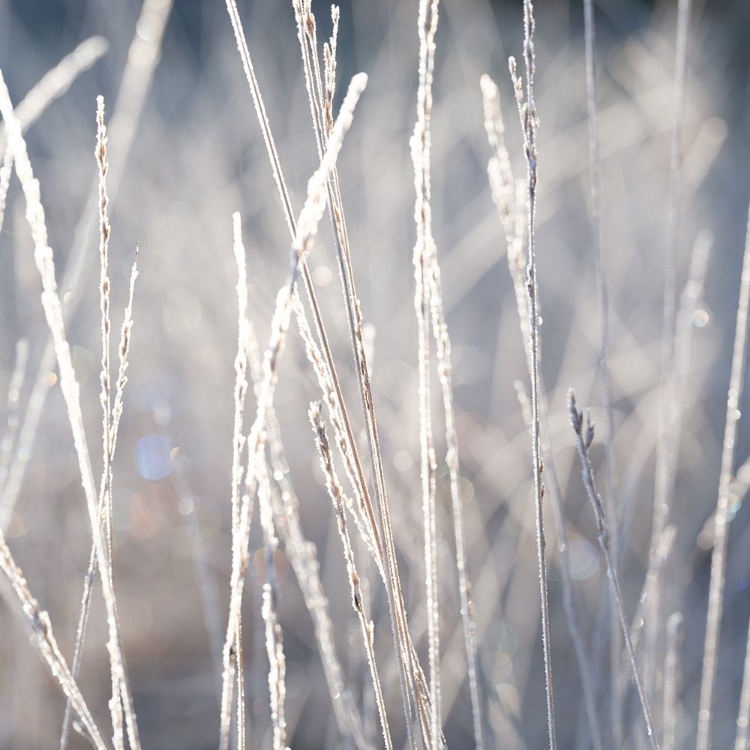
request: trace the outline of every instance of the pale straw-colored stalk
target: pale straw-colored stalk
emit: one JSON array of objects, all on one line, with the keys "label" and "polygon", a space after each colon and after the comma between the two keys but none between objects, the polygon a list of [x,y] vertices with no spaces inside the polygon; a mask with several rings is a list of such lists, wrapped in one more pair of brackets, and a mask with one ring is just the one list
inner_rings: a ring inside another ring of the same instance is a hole
[{"label": "pale straw-colored stalk", "polygon": [[[224,649],[226,654],[234,644],[242,598],[244,575],[248,562],[251,499],[257,487],[258,456],[263,448],[267,412],[272,405],[277,377],[276,369],[278,358],[282,353],[292,308],[292,296],[298,275],[300,263],[312,247],[325,206],[327,194],[326,187],[328,176],[340,151],[344,136],[351,123],[354,107],[368,80],[365,74],[359,74],[353,78],[338,117],[324,158],[308,184],[308,196],[297,223],[297,228],[291,251],[289,280],[279,292],[271,326],[270,341],[264,357],[263,378],[259,391],[256,415],[247,440],[248,460],[239,523],[237,532],[233,533],[230,608]],[[222,693],[220,747],[226,750],[229,740],[228,718],[230,714],[231,692],[229,675],[225,673]]]},{"label": "pale straw-colored stalk", "polygon": [[[130,277],[128,301],[124,313],[118,352],[119,364],[114,400],[111,404],[110,329],[110,282],[107,271],[108,263],[108,245],[110,230],[108,215],[109,202],[106,179],[109,169],[107,159],[107,134],[104,122],[104,100],[99,96],[97,114],[97,145],[95,153],[99,171],[100,275],[100,294],[102,341],[101,400],[103,411],[103,467],[99,495],[99,506],[100,518],[104,526],[111,567],[113,558],[112,515],[112,492],[113,480],[112,467],[122,413],[132,326],[132,310],[137,274],[138,246],[136,250]],[[84,579],[81,610],[79,616],[72,667],[74,678],[78,676],[89,619],[93,586],[97,565],[96,553],[92,545],[86,574]],[[60,740],[60,750],[66,750],[70,731],[71,707],[67,704]],[[132,727],[128,730],[132,733],[136,730]],[[115,701],[114,710],[119,711]],[[113,693],[117,687],[113,683]],[[118,727],[122,724],[118,718]]]},{"label": "pale straw-colored stalk", "polygon": [[524,0],[524,31],[525,97],[522,80],[517,76],[515,58],[510,58],[509,65],[514,87],[524,139],[524,147],[527,169],[526,194],[527,222],[526,226],[528,261],[526,279],[529,319],[529,341],[531,372],[532,436],[532,467],[534,482],[537,551],[539,570],[541,613],[549,746],[551,750],[556,749],[556,736],[552,676],[546,550],[546,543],[544,535],[543,506],[544,488],[542,476],[543,466],[541,451],[539,386],[540,382],[539,322],[535,235],[536,213],[536,199],[538,176],[536,136],[538,124],[534,94],[534,76],[535,68],[533,3],[529,0]]},{"label": "pale straw-colored stalk", "polygon": [[[428,742],[432,724],[430,717],[429,697],[423,674],[410,637],[397,566],[383,471],[383,466],[363,334],[362,315],[356,290],[338,175],[334,168],[329,181],[329,212],[334,230],[334,239],[359,389],[360,399],[364,415],[377,502],[373,514],[383,541],[383,568],[387,571],[384,580],[397,658],[398,673],[410,745],[414,741],[412,724],[416,718],[423,741]],[[324,131],[324,119],[322,115],[326,107],[317,55],[316,26],[310,2],[295,0],[294,6],[298,25],[298,34],[303,56],[303,65],[319,156],[330,133]],[[332,84],[329,79],[325,87],[329,99]],[[363,496],[367,499],[364,478],[361,482]],[[329,368],[333,376],[334,367],[329,359]]]},{"label": "pale straw-colored stalk", "polygon": [[417,119],[411,142],[411,151],[414,168],[416,241],[413,253],[415,284],[414,302],[418,332],[418,360],[420,432],[420,465],[424,538],[424,551],[428,657],[429,663],[430,695],[432,706],[431,747],[437,747],[440,733],[440,658],[439,635],[437,536],[435,505],[436,487],[436,464],[431,412],[430,337],[430,323],[431,279],[436,251],[432,230],[431,205],[431,142],[430,119],[432,107],[432,87],[435,59],[435,37],[438,21],[438,0],[420,0],[418,18],[419,48],[419,83],[417,99]]},{"label": "pale straw-colored stalk", "polygon": [[[110,147],[108,190],[111,204],[115,199],[127,164],[137,125],[159,60],[162,39],[172,6],[172,0],[144,0],[131,43],[109,126]],[[34,384],[19,432],[19,447],[9,470],[9,476],[0,501],[0,527],[7,528],[20,491],[28,464],[22,457],[32,449],[50,386],[49,374],[55,365],[55,350],[53,338],[50,334],[37,368]],[[97,226],[98,179],[90,188],[83,212],[76,228],[61,284],[61,297],[66,301],[63,310],[63,322],[70,320],[82,298],[83,282],[89,269],[90,249],[95,242],[94,236]]]},{"label": "pale straw-colored stalk", "polygon": [[352,598],[352,604],[360,622],[364,647],[366,653],[385,745],[387,750],[392,750],[393,746],[386,712],[382,689],[375,658],[373,631],[373,623],[367,620],[364,600],[351,543],[346,525],[346,519],[342,488],[336,475],[326,431],[321,418],[320,403],[312,403],[309,413],[314,432],[329,495],[334,505],[338,531],[343,547]]},{"label": "pale straw-colored stalk", "polygon": [[106,745],[95,723],[84,699],[59,648],[52,630],[52,626],[47,612],[42,610],[30,591],[21,569],[17,566],[0,529],[0,568],[7,578],[23,609],[24,614],[31,627],[37,645],[53,676],[57,681],[70,702],[79,719],[85,734],[97,750],[106,750]]},{"label": "pale straw-colored stalk", "polygon": [[62,308],[57,289],[53,254],[48,242],[45,214],[41,201],[39,182],[35,179],[20,126],[14,114],[4,77],[0,74],[0,108],[5,122],[9,148],[13,151],[16,171],[22,186],[27,206],[27,219],[31,229],[34,246],[34,259],[42,281],[42,302],[47,322],[53,335],[60,374],[60,383],[74,440],[98,564],[101,571],[109,632],[107,646],[110,657],[110,665],[122,696],[128,728],[129,741],[133,750],[138,750],[140,746],[135,719],[131,712],[132,705],[122,657],[114,591],[112,586],[106,545],[102,533],[94,479],[87,447],[80,402],[79,386],[73,368],[69,345],[65,335]]}]

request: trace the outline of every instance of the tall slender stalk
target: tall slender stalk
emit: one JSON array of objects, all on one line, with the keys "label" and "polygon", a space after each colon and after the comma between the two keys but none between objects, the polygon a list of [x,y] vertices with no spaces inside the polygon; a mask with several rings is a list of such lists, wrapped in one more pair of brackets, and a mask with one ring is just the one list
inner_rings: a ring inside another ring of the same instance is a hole
[{"label": "tall slender stalk", "polygon": [[113,677],[119,684],[128,727],[128,738],[133,750],[139,750],[140,744],[122,655],[115,597],[110,574],[107,549],[101,529],[99,507],[83,423],[79,389],[64,328],[62,308],[55,278],[54,257],[48,242],[45,214],[41,201],[39,183],[34,177],[20,125],[15,116],[4,78],[0,71],[0,110],[5,121],[9,147],[14,153],[15,167],[26,198],[28,222],[31,228],[34,245],[34,259],[42,281],[42,301],[46,318],[53,336],[60,374],[61,387],[73,436],[97,559],[102,578],[108,625],[108,649]]},{"label": "tall slender stalk", "polygon": [[57,644],[47,611],[41,610],[37,601],[32,595],[21,570],[16,563],[6,543],[2,530],[0,530],[0,568],[8,580],[23,609],[24,614],[31,627],[37,645],[53,676],[57,680],[79,718],[86,737],[97,750],[106,750],[106,746],[80,691]]},{"label": "tall slender stalk", "polygon": [[[127,55],[127,63],[124,70],[109,127],[110,143],[116,146],[110,151],[108,189],[111,204],[115,199],[129,156],[135,132],[160,54],[164,31],[171,12],[173,0],[144,0]],[[37,368],[34,384],[20,428],[18,442],[19,446],[9,470],[8,479],[0,501],[0,524],[7,524],[11,518],[29,462],[22,460],[23,456],[33,445],[51,383],[49,375],[55,364],[55,341],[50,333]],[[66,304],[63,310],[63,322],[69,321],[82,299],[83,280],[88,272],[89,249],[93,245],[97,223],[98,180],[91,187],[80,219],[76,227],[61,284],[62,292]],[[148,34],[139,33],[148,28]]]},{"label": "tall slender stalk", "polygon": [[543,464],[541,453],[539,388],[540,378],[539,329],[538,295],[535,236],[536,210],[536,197],[538,174],[536,136],[538,124],[534,94],[534,76],[535,68],[533,3],[529,0],[524,0],[524,56],[526,77],[525,82],[525,101],[523,83],[517,74],[515,59],[511,57],[509,62],[523,134],[527,169],[526,194],[527,222],[526,226],[528,257],[526,278],[529,319],[531,376],[532,431],[532,466],[534,481],[537,551],[539,570],[542,632],[546,690],[549,745],[551,750],[556,749],[556,736],[552,677],[546,548],[544,532],[543,507],[544,488],[542,476]]},{"label": "tall slender stalk", "polygon": [[[297,223],[297,231],[292,245],[288,283],[280,289],[271,326],[271,335],[264,359],[264,371],[259,393],[255,419],[247,440],[248,460],[245,478],[245,493],[242,500],[238,532],[233,534],[230,608],[224,649],[226,665],[229,661],[226,655],[230,652],[235,641],[244,585],[244,573],[249,562],[248,553],[251,500],[257,487],[259,460],[264,444],[265,425],[268,409],[272,406],[277,376],[277,362],[283,350],[292,307],[292,296],[297,280],[300,263],[312,247],[325,206],[328,175],[338,155],[346,132],[351,124],[354,109],[368,78],[363,74],[359,74],[353,78],[323,159],[308,185],[308,196]],[[224,750],[228,747],[232,675],[225,670],[221,709],[220,748]]]},{"label": "tall slender stalk", "polygon": [[589,413],[586,414],[585,435],[584,431],[584,413],[578,410],[574,393],[571,388],[568,395],[568,405],[571,424],[576,436],[576,444],[581,462],[583,483],[594,512],[598,533],[598,541],[606,562],[608,575],[617,607],[622,631],[630,659],[634,680],[639,697],[650,744],[653,750],[658,750],[659,746],[656,738],[650,706],[638,668],[634,648],[630,635],[628,623],[618,577],[611,550],[609,529],[604,504],[597,490],[588,450],[594,438],[594,426]]},{"label": "tall slender stalk", "polygon": [[372,621],[368,621],[365,614],[365,604],[360,583],[360,578],[356,568],[353,551],[347,528],[342,489],[335,472],[327,434],[321,416],[319,403],[313,403],[310,409],[309,415],[316,439],[316,444],[321,458],[321,462],[326,479],[326,487],[333,503],[337,521],[337,527],[343,546],[352,597],[352,604],[359,619],[372,682],[386,750],[393,750],[391,737],[380,680],[375,659]]},{"label": "tall slender stalk", "polygon": [[719,636],[723,604],[729,520],[730,493],[740,415],[739,406],[743,390],[746,361],[748,314],[750,303],[750,211],[749,207],[747,233],[743,261],[731,371],[727,400],[727,409],[721,461],[718,496],[714,522],[714,544],[712,554],[706,631],[704,648],[696,750],[711,750],[712,707],[714,686],[717,668]]},{"label": "tall slender stalk", "polygon": [[438,592],[438,563],[437,558],[435,501],[436,487],[436,466],[431,411],[430,340],[430,323],[431,279],[435,262],[436,249],[432,232],[431,206],[431,143],[430,120],[432,105],[432,86],[435,58],[435,37],[438,21],[438,0],[421,0],[419,5],[418,30],[420,43],[419,62],[419,84],[417,102],[417,120],[411,142],[416,197],[414,215],[416,226],[416,240],[413,256],[415,279],[414,303],[418,326],[418,353],[421,473],[428,647],[430,694],[432,706],[432,747],[437,747],[440,733],[440,665]]}]

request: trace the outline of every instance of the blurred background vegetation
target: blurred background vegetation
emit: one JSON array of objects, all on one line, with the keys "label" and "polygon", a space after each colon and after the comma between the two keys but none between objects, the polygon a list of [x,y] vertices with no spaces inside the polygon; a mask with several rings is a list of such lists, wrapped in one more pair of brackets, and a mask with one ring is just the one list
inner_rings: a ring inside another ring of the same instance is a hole
[{"label": "blurred background vegetation", "polygon": [[[116,576],[125,647],[144,746],[188,750],[216,747],[219,695],[210,644],[213,617],[223,624],[228,604],[233,363],[237,331],[230,213],[241,211],[248,258],[251,317],[264,342],[276,291],[286,277],[288,236],[225,8],[218,0],[177,0],[166,27],[158,65],[129,150],[113,173],[111,262],[115,320],[121,311],[136,241],[142,247],[125,415],[115,468]],[[453,344],[470,577],[473,581],[487,719],[500,748],[542,747],[546,735],[529,444],[512,382],[527,378],[502,229],[490,197],[479,76],[488,71],[500,84],[513,167],[522,174],[523,156],[506,57],[522,53],[522,7],[519,1],[442,0],[433,119],[433,218]],[[645,575],[650,533],[674,71],[675,3],[599,0],[596,4],[604,259],[610,291],[617,497],[627,540],[619,564],[631,613]],[[678,290],[684,285],[691,250],[700,232],[714,238],[705,292],[697,318],[673,513],[677,535],[668,570],[666,612],[679,607],[687,617],[680,689],[682,742],[695,731],[710,554],[698,538],[715,501],[750,179],[750,5],[742,0],[693,3],[685,129],[685,166]],[[415,120],[417,73],[417,1],[341,2],[339,96],[353,73],[364,69],[371,79],[338,162],[363,313],[374,332],[373,380],[412,631],[421,649],[425,626],[422,579],[416,350],[412,268],[414,187],[408,140]],[[557,0],[536,3],[540,178],[538,244],[543,346],[542,369],[550,396],[551,437],[562,485],[590,658],[607,661],[596,636],[607,582],[576,463],[564,400],[571,385],[596,416],[600,397],[596,373],[599,328],[590,230],[587,135],[581,3]],[[105,37],[109,51],[46,111],[26,136],[62,278],[95,176],[95,96],[103,93],[112,116],[141,4],[132,0],[0,0],[0,63],[15,104],[65,55],[91,34]],[[33,444],[20,458],[26,470],[6,536],[35,593],[50,614],[67,657],[72,647],[90,541],[75,455],[54,373],[47,373],[50,391]],[[361,656],[340,551],[307,420],[307,406],[318,391],[295,333],[281,367],[277,406],[307,538],[316,543],[339,651],[355,696],[362,690]],[[238,2],[296,211],[317,161],[291,2]],[[0,748],[56,747],[64,704],[9,602],[0,609]],[[20,398],[22,419],[47,337],[21,191],[13,181],[0,243],[0,393],[8,387],[18,338],[30,341],[29,373]],[[277,564],[281,617],[287,654],[289,743],[293,749],[340,745],[309,618],[282,548]],[[750,604],[750,525],[738,499],[731,535],[715,722],[717,748],[733,739]],[[470,747],[471,725],[461,646],[449,640],[459,621],[445,472],[440,466],[440,566],[446,584],[441,614],[447,679],[458,687],[444,718],[449,746]],[[92,446],[99,446],[97,247],[87,247],[79,304],[68,325]],[[550,576],[560,747],[587,747],[586,730],[554,554]],[[326,226],[311,262],[349,404],[358,404],[330,234]],[[266,747],[269,718],[258,587],[250,584],[246,601],[247,678],[254,748]],[[95,615],[80,682],[98,718],[106,721],[107,669],[103,607],[95,596]],[[383,592],[372,586],[376,639],[389,704],[397,716],[399,701]],[[313,1],[321,39],[329,35],[329,4]],[[750,455],[750,427],[745,419],[736,451],[740,464]],[[260,553],[250,581],[263,579]],[[113,162],[121,144],[111,136]],[[263,546],[255,524],[253,549]],[[603,686],[600,713],[609,709]],[[212,591],[220,606],[208,612]]]}]

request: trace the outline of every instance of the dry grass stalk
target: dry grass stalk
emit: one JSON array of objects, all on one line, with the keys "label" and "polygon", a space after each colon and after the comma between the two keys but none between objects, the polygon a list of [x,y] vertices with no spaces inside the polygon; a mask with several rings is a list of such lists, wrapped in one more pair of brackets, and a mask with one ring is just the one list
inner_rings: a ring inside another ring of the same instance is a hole
[{"label": "dry grass stalk", "polygon": [[419,6],[418,24],[419,42],[419,84],[417,102],[417,120],[411,142],[411,151],[414,168],[416,241],[413,253],[415,280],[414,302],[418,329],[418,353],[421,475],[426,593],[430,699],[432,706],[432,747],[436,747],[440,737],[440,657],[439,634],[437,536],[435,508],[436,484],[436,464],[431,412],[430,339],[430,313],[431,283],[436,251],[432,230],[431,205],[431,143],[430,120],[432,105],[432,86],[435,58],[435,37],[438,21],[438,0],[421,0]]},{"label": "dry grass stalk", "polygon": [[359,485],[354,458],[347,442],[343,421],[335,394],[334,388],[320,351],[314,339],[303,311],[297,309],[303,305],[298,296],[293,303],[297,319],[299,333],[304,345],[306,353],[315,374],[329,414],[329,419],[333,428],[336,444],[350,482],[355,490],[357,498],[356,503],[345,494],[343,498],[347,509],[352,517],[361,537],[378,566],[382,566],[380,538],[371,505],[366,499]]},{"label": "dry grass stalk", "polygon": [[750,626],[748,632],[748,638],[746,644],[746,652],[744,664],[742,685],[740,696],[740,702],[737,721],[737,731],[734,750],[748,750],[750,743],[749,729],[750,725]]},{"label": "dry grass stalk", "polygon": [[[112,481],[111,391],[110,352],[110,282],[108,270],[109,240],[111,230],[108,214],[108,198],[105,178],[108,170],[106,146],[107,142],[106,127],[104,120],[104,99],[100,95],[97,99],[97,140],[95,152],[99,176],[99,211],[100,303],[102,346],[100,381],[101,387],[100,400],[103,414],[102,451],[103,460],[99,499],[109,564],[107,570],[101,573],[110,576],[110,584],[114,590],[111,487]],[[124,747],[124,735],[122,705],[119,682],[112,672],[112,695],[110,706],[113,724],[113,739],[116,750]]]},{"label": "dry grass stalk", "polygon": [[[274,526],[272,498],[265,454],[265,438],[260,451],[255,454],[260,521],[264,543],[265,553],[266,581],[263,586],[263,596],[262,615],[265,627],[265,641],[269,664],[268,679],[274,750],[286,750],[285,687],[286,662],[283,647],[283,633],[277,616],[274,558],[279,543]],[[244,748],[243,726],[238,720],[238,742]],[[238,637],[242,632],[238,630]]]},{"label": "dry grass stalk", "polygon": [[268,443],[273,480],[272,487],[272,497],[275,524],[299,583],[306,606],[310,613],[336,719],[342,736],[361,750],[369,747],[358,710],[350,691],[345,687],[343,671],[335,650],[332,623],[327,601],[320,579],[320,572],[314,545],[307,541],[304,536],[299,515],[299,503],[289,477],[289,470],[280,436],[280,429],[274,413],[270,411],[268,419]]},{"label": "dry grass stalk", "polygon": [[[230,651],[234,643],[242,597],[244,573],[248,563],[251,499],[257,486],[258,457],[263,447],[265,426],[268,410],[272,405],[277,376],[276,365],[283,348],[291,314],[291,301],[299,270],[299,265],[311,248],[325,207],[327,179],[340,150],[344,136],[351,123],[354,108],[368,78],[363,74],[358,74],[352,80],[323,160],[308,184],[308,196],[299,218],[291,252],[291,267],[288,281],[279,292],[271,326],[270,342],[264,357],[263,378],[259,392],[256,416],[248,437],[248,464],[245,479],[245,489],[237,532],[233,534],[231,593],[228,625],[224,649],[225,655]],[[229,738],[226,720],[230,710],[229,702],[231,693],[228,681],[230,676],[225,670],[221,712],[221,748],[228,747]]]},{"label": "dry grass stalk", "polygon": [[336,516],[338,532],[342,542],[352,596],[352,604],[360,622],[364,647],[366,653],[385,745],[387,750],[393,749],[380,679],[378,673],[374,650],[373,625],[366,617],[365,603],[356,566],[352,547],[347,528],[342,488],[335,473],[330,447],[320,411],[320,403],[312,403],[309,413],[314,432],[323,470],[326,478],[326,487],[333,503]]},{"label": "dry grass stalk", "polygon": [[650,745],[654,750],[658,750],[658,743],[656,738],[652,716],[647,696],[638,669],[635,652],[630,634],[617,572],[612,556],[609,537],[610,534],[603,502],[597,490],[588,450],[594,438],[594,426],[589,413],[587,411],[584,430],[584,413],[578,410],[573,389],[568,393],[568,404],[571,424],[575,433],[577,449],[581,460],[583,482],[594,512],[598,533],[598,541],[606,562],[608,576],[613,590],[625,643],[630,659],[634,680],[640,701]]},{"label": "dry grass stalk", "polygon": [[[408,629],[400,579],[397,568],[383,470],[383,466],[362,329],[362,316],[355,285],[341,195],[337,173],[334,168],[329,181],[329,210],[334,230],[335,245],[359,387],[360,399],[366,423],[368,444],[374,477],[378,522],[384,545],[384,567],[387,571],[385,582],[394,644],[396,648],[399,680],[410,743],[413,743],[412,724],[416,716],[423,741],[429,744],[433,723],[430,717],[429,697]],[[331,134],[322,132],[322,119],[320,114],[325,108],[322,96],[323,87],[317,58],[316,25],[309,2],[296,2],[295,7],[305,75],[319,155],[322,155],[324,144]],[[330,371],[335,371],[331,362]]]},{"label": "dry grass stalk", "polygon": [[523,135],[527,168],[526,198],[527,220],[527,243],[528,261],[526,277],[530,334],[529,341],[531,372],[532,432],[532,464],[534,480],[537,547],[540,582],[540,594],[549,740],[551,750],[556,747],[556,739],[550,646],[550,631],[546,557],[543,516],[544,487],[542,478],[543,466],[540,443],[540,408],[539,395],[540,373],[538,293],[535,246],[536,195],[538,177],[536,135],[538,125],[534,93],[534,74],[535,70],[533,5],[531,0],[524,0],[524,29],[525,97],[522,80],[517,76],[515,58],[509,58],[510,71],[514,86]]},{"label": "dry grass stalk", "polygon": [[[320,349],[325,361],[326,381],[332,385],[337,409],[341,417],[349,465],[354,467],[356,475],[353,485],[371,519],[375,519],[374,511],[370,501],[364,473],[351,424],[349,420],[334,362],[331,349],[322,319],[311,275],[304,257],[300,264],[302,278],[313,312],[316,331],[320,341]],[[293,239],[297,228],[284,178],[257,79],[255,75],[243,29],[234,0],[227,0],[227,7],[232,23],[238,47],[259,121],[290,233]],[[303,306],[300,304],[295,306],[295,312],[301,331],[306,322]],[[378,538],[377,524],[373,524],[374,538]],[[335,22],[337,15],[335,9],[333,13]],[[333,85],[329,82],[329,89]]]},{"label": "dry grass stalk", "polygon": [[[132,308],[137,274],[138,246],[131,271],[128,300],[124,313],[119,345],[119,363],[114,402],[111,398],[110,334],[111,325],[110,306],[110,280],[108,274],[108,246],[110,231],[108,208],[107,176],[109,169],[107,159],[107,133],[104,121],[104,101],[102,97],[97,98],[97,143],[95,153],[99,171],[100,279],[100,299],[102,340],[101,401],[103,412],[103,467],[99,493],[100,520],[104,527],[110,563],[109,576],[113,577],[112,497],[113,475],[112,468],[123,407],[123,399],[132,326]],[[97,567],[96,551],[92,544],[87,571],[84,581],[81,608],[79,617],[72,668],[74,677],[78,676],[90,613],[92,589]],[[67,703],[60,742],[60,750],[66,750],[70,728],[71,706]],[[113,682],[113,698],[112,709],[116,714],[116,734],[121,730],[122,722],[120,703],[127,698],[114,699],[118,688]],[[134,735],[136,730],[127,714],[132,712],[132,706],[126,713],[129,735]],[[111,584],[114,589],[114,579]]]},{"label": "dry grass stalk", "polygon": [[[680,240],[680,215],[682,195],[683,138],[687,69],[687,51],[692,0],[679,0],[675,60],[674,117],[670,175],[667,242],[666,249],[660,386],[661,394],[658,425],[657,458],[650,567],[658,568],[660,563],[656,556],[657,547],[669,514],[673,491],[678,435],[675,428],[676,413],[672,413],[675,391],[675,298],[677,257]],[[657,579],[652,598],[646,602],[646,644],[644,654],[644,679],[647,691],[651,691],[661,617],[659,583]]]},{"label": "dry grass stalk", "polygon": [[[117,147],[110,153],[108,189],[111,202],[115,199],[130,152],[135,132],[159,57],[163,35],[172,7],[172,0],[144,0],[128,52],[127,60],[109,128],[109,138]],[[55,353],[54,338],[49,335],[34,380],[34,384],[22,422],[19,434],[19,447],[9,470],[9,477],[0,502],[1,520],[9,521],[19,494],[28,463],[20,459],[33,445],[50,386],[49,374],[55,366]],[[93,244],[97,223],[96,203],[98,198],[98,184],[94,183],[91,188],[73,238],[73,242],[61,285],[65,305],[62,320],[67,321],[75,311],[81,299],[82,282],[88,270],[88,252]]]},{"label": "dry grass stalk", "polygon": [[15,117],[5,81],[0,72],[0,110],[5,121],[9,148],[13,151],[16,171],[23,189],[27,205],[27,218],[33,237],[35,262],[41,277],[43,286],[42,301],[46,318],[54,339],[60,374],[60,382],[73,435],[97,558],[102,577],[109,632],[107,647],[110,655],[110,665],[122,695],[131,747],[136,750],[140,747],[135,720],[130,711],[132,705],[122,657],[117,619],[115,597],[109,572],[107,550],[99,521],[100,516],[93,474],[87,447],[80,402],[79,388],[71,360],[70,348],[65,335],[62,310],[55,277],[53,254],[48,242],[44,210],[42,206],[38,181],[34,178],[20,126]]},{"label": "dry grass stalk", "polygon": [[675,732],[677,721],[677,693],[680,668],[679,653],[680,646],[683,636],[683,615],[679,612],[674,612],[667,621],[667,648],[664,669],[664,697],[663,720],[663,735],[662,750],[675,750]]},{"label": "dry grass stalk", "polygon": [[[241,233],[241,218],[239,213],[233,213],[234,252],[238,274],[236,287],[238,306],[238,330],[237,351],[234,364],[236,376],[234,390],[234,429],[232,443],[232,487],[231,492],[232,534],[239,534],[239,527],[243,473],[242,458],[245,441],[243,432],[245,403],[248,386],[247,369],[247,354],[249,331],[246,258]],[[239,746],[244,748],[245,714],[242,628],[241,610],[238,614],[237,632],[231,655],[235,662],[233,667],[237,680],[237,729]],[[225,670],[229,666],[224,664]]]},{"label": "dry grass stalk", "polygon": [[432,230],[430,197],[431,147],[430,119],[432,106],[432,82],[434,70],[435,35],[438,21],[438,2],[420,2],[418,26],[420,42],[419,79],[417,121],[412,141],[412,155],[415,172],[415,218],[417,237],[414,254],[415,278],[415,309],[417,314],[419,334],[419,370],[420,376],[423,497],[428,503],[425,507],[425,542],[427,577],[428,626],[431,672],[431,699],[433,706],[433,740],[439,737],[441,712],[439,658],[439,627],[435,513],[435,462],[430,415],[429,340],[430,318],[435,339],[439,378],[445,415],[446,461],[449,473],[461,613],[470,695],[475,746],[480,750],[484,747],[477,670],[477,649],[474,618],[467,572],[462,507],[459,488],[459,454],[453,397],[451,343],[444,314],[441,275]]},{"label": "dry grass stalk", "polygon": [[737,435],[740,416],[739,405],[743,390],[747,344],[748,310],[750,303],[750,209],[743,261],[731,371],[727,400],[727,409],[721,461],[718,496],[714,522],[714,543],[711,562],[706,633],[704,648],[696,750],[710,750],[711,744],[712,702],[718,657],[718,644],[723,604],[730,502],[730,493]]},{"label": "dry grass stalk", "polygon": [[106,750],[106,746],[78,687],[59,648],[53,633],[51,623],[47,612],[42,610],[30,591],[21,569],[17,566],[7,545],[4,536],[0,530],[0,567],[10,583],[23,609],[25,615],[32,629],[36,643],[53,676],[57,680],[79,718],[81,726],[86,736],[98,750]]},{"label": "dry grass stalk", "polygon": [[[568,536],[562,509],[561,493],[553,462],[546,459],[551,452],[544,438],[546,431],[542,435],[542,449],[548,473],[550,494],[552,501],[551,505],[555,522],[558,544],[559,563],[562,583],[563,605],[576,656],[583,694],[583,701],[594,750],[603,750],[601,731],[597,714],[591,675],[589,670],[584,639],[578,624],[577,610],[581,609],[581,602],[573,583],[568,542]],[[532,429],[531,403],[523,383],[517,380],[514,384],[526,426],[530,433]]]}]

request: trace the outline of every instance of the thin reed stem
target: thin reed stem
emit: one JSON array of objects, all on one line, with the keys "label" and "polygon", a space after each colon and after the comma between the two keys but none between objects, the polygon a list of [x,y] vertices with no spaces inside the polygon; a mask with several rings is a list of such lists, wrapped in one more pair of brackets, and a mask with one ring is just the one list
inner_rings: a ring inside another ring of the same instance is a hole
[{"label": "thin reed stem", "polygon": [[[368,78],[363,74],[353,77],[323,160],[308,184],[308,196],[299,218],[291,252],[289,278],[287,284],[280,289],[272,321],[269,344],[265,354],[263,379],[260,387],[255,418],[247,440],[248,461],[245,479],[245,488],[237,533],[233,533],[230,608],[224,650],[224,664],[228,663],[228,655],[235,641],[244,585],[244,572],[248,564],[251,499],[257,487],[259,456],[264,444],[264,431],[268,410],[272,406],[277,376],[276,371],[278,359],[283,350],[291,312],[291,302],[301,261],[309,252],[314,242],[320,220],[325,209],[327,179],[340,150],[346,132],[351,124],[354,109]],[[230,710],[231,696],[230,675],[225,671],[221,710],[220,749],[227,750],[229,741],[227,720]]]},{"label": "thin reed stem", "polygon": [[537,551],[539,570],[541,612],[549,745],[551,750],[556,749],[556,733],[552,676],[546,550],[546,542],[544,534],[543,509],[544,486],[542,477],[543,467],[540,444],[540,410],[539,395],[540,371],[538,293],[535,243],[536,195],[538,176],[536,136],[538,124],[534,94],[534,76],[535,68],[533,3],[529,0],[524,0],[524,57],[526,77],[525,84],[525,102],[522,80],[517,76],[515,59],[511,57],[509,61],[523,134],[527,169],[526,194],[527,223],[526,227],[528,259],[526,278],[529,317],[531,382],[532,426],[532,467],[534,479]]},{"label": "thin reed stem", "polygon": [[387,750],[393,749],[382,690],[374,653],[373,624],[367,620],[365,612],[365,603],[355,563],[353,551],[347,528],[342,489],[334,470],[332,457],[326,431],[322,421],[319,403],[312,403],[309,414],[321,460],[321,464],[326,478],[326,487],[333,503],[337,521],[337,527],[343,546],[352,597],[352,604],[360,622],[364,647],[366,653],[385,745]]},{"label": "thin reed stem", "polygon": [[[591,740],[594,750],[603,750],[601,731],[597,714],[591,677],[586,656],[586,647],[578,622],[577,612],[581,607],[581,601],[573,584],[567,531],[563,514],[560,488],[549,447],[546,442],[542,433],[542,450],[549,479],[549,490],[552,501],[551,505],[557,533],[559,561],[562,584],[563,604],[577,661],[583,694],[584,707],[591,735]],[[523,383],[516,381],[515,386],[525,423],[530,433],[532,429],[531,403]]]},{"label": "thin reed stem", "polygon": [[[115,200],[129,156],[135,132],[160,54],[163,34],[172,9],[173,0],[144,0],[130,45],[109,128],[109,141],[117,147],[110,150],[108,189],[110,204]],[[0,523],[6,528],[14,509],[29,462],[21,459],[33,446],[51,384],[49,374],[55,366],[55,340],[50,333],[38,365],[32,391],[19,433],[19,447],[9,470],[8,480],[0,501]],[[67,322],[76,311],[82,298],[83,283],[89,270],[90,249],[95,243],[94,235],[97,225],[98,179],[91,187],[74,234],[61,285],[65,306],[63,310],[63,321]]]},{"label": "thin reed stem", "polygon": [[413,254],[415,281],[414,303],[418,330],[418,353],[421,475],[424,542],[425,578],[430,695],[432,708],[431,747],[437,748],[441,731],[440,710],[440,644],[439,633],[437,535],[435,507],[436,485],[436,464],[431,412],[430,341],[430,319],[431,287],[436,251],[432,230],[431,205],[431,140],[430,121],[432,106],[432,87],[435,59],[435,37],[438,21],[438,0],[421,0],[418,13],[419,55],[419,84],[417,102],[417,120],[411,142],[411,151],[414,168],[416,241]]},{"label": "thin reed stem", "polygon": [[7,545],[3,534],[0,529],[0,568],[7,578],[23,609],[24,614],[32,629],[36,643],[53,676],[57,680],[79,718],[85,733],[97,750],[106,750],[106,746],[78,687],[59,648],[52,630],[52,626],[47,612],[40,609],[38,602],[32,595],[21,570],[17,565]]},{"label": "thin reed stem", "polygon": [[62,310],[55,277],[53,252],[48,243],[45,215],[41,200],[39,184],[34,176],[19,123],[15,117],[5,81],[0,72],[0,110],[5,121],[9,147],[14,154],[16,172],[22,185],[27,205],[27,219],[31,228],[34,245],[34,259],[43,284],[42,301],[46,318],[54,339],[60,374],[60,382],[73,435],[97,558],[102,577],[109,632],[107,647],[110,655],[110,664],[123,699],[130,743],[133,750],[139,750],[140,746],[135,719],[131,712],[132,706],[121,650],[115,597],[109,572],[107,550],[100,526],[96,489],[87,446],[80,401],[79,389],[72,363],[69,345],[65,335]]}]

